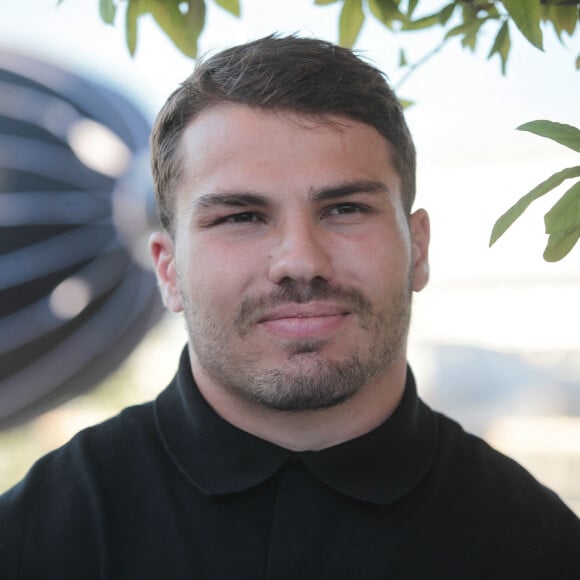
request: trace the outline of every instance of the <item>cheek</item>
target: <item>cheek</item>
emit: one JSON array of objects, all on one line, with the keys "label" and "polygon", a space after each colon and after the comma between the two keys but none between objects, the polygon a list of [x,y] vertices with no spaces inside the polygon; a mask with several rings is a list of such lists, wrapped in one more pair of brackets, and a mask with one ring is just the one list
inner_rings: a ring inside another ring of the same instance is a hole
[{"label": "cheek", "polygon": [[399,284],[402,279],[407,280],[411,262],[410,238],[401,228],[383,227],[374,231],[369,231],[357,241],[356,245],[346,244],[337,251],[337,257],[344,271],[350,271],[363,287],[375,287],[380,293],[382,288],[388,287]]},{"label": "cheek", "polygon": [[189,253],[181,263],[183,266],[181,270],[182,288],[183,292],[188,294],[189,300],[195,307],[195,303],[202,304],[219,313],[234,311],[242,300],[251,290],[260,276],[260,268],[264,269],[265,260],[260,258],[258,253],[240,245],[227,244],[204,246],[200,244],[191,248]]}]

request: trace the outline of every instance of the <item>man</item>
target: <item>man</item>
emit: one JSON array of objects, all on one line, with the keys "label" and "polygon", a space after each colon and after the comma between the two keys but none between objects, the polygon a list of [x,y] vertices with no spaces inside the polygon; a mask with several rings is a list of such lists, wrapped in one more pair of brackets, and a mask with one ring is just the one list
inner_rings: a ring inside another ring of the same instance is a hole
[{"label": "man", "polygon": [[421,291],[428,279],[429,220],[424,210],[411,211],[415,190],[415,151],[401,108],[381,74],[349,51],[318,40],[269,37],[219,53],[197,64],[195,72],[171,95],[157,119],[152,138],[153,172],[163,230],[151,236],[151,250],[164,303],[173,312],[184,312],[189,339],[175,379],[154,403],[128,409],[116,418],[81,433],[66,446],[37,462],[25,480],[0,499],[0,576],[8,578],[209,578],[213,579],[576,578],[580,573],[580,523],[558,498],[517,465],[420,401],[405,355],[412,291]]}]

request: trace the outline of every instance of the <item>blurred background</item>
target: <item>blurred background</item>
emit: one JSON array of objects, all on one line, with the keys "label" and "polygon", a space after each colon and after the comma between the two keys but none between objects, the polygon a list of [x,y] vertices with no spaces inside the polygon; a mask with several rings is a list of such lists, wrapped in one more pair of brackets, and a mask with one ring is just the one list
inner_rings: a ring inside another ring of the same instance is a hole
[{"label": "blurred background", "polygon": [[[137,49],[133,59],[126,48],[123,15],[118,13],[115,26],[106,26],[99,17],[97,0],[0,1],[0,215],[0,428],[0,492],[18,481],[38,457],[65,442],[79,430],[113,415],[125,406],[154,398],[172,378],[186,334],[180,318],[161,311],[146,253],[146,238],[155,221],[147,163],[147,133],[156,113],[170,93],[192,70],[193,61],[180,53],[151,20],[140,19]],[[406,113],[419,153],[417,207],[425,207],[432,217],[431,282],[415,299],[409,359],[417,377],[420,393],[433,407],[453,417],[528,468],[538,479],[556,490],[580,515],[580,250],[575,248],[562,262],[544,263],[543,215],[556,198],[539,199],[491,250],[487,245],[494,221],[523,194],[561,168],[578,164],[577,154],[543,138],[514,130],[519,124],[540,118],[580,126],[580,76],[573,64],[580,47],[578,32],[564,47],[553,34],[545,33],[545,52],[535,49],[514,30],[507,76],[502,76],[498,60],[485,60],[492,38],[473,55],[452,42],[410,76],[398,89],[400,96],[415,102]],[[278,31],[338,40],[339,6],[315,7],[312,0],[278,1],[243,0],[241,19],[208,2],[207,23],[199,43],[201,54]],[[367,19],[355,48],[386,72],[395,85],[405,74],[399,67],[399,46],[415,62],[437,45],[442,34],[435,30],[395,37],[374,20]],[[67,142],[65,157],[52,157],[56,143]],[[48,248],[57,248],[58,264],[47,259]],[[43,125],[42,139],[30,128]]]}]

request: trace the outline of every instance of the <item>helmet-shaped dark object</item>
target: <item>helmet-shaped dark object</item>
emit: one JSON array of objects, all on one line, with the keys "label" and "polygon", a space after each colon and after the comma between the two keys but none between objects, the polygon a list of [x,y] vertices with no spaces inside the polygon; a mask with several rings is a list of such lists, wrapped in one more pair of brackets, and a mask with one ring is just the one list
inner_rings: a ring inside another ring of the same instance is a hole
[{"label": "helmet-shaped dark object", "polygon": [[160,316],[161,307],[153,274],[139,257],[151,221],[153,198],[147,163],[149,122],[127,99],[112,90],[46,62],[0,50],[0,428],[7,427],[42,412],[97,384],[121,364]]}]

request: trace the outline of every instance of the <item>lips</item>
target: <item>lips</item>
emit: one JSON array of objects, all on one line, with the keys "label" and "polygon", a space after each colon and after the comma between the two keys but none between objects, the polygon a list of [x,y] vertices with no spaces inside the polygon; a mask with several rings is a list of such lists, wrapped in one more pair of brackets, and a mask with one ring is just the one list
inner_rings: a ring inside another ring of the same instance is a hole
[{"label": "lips", "polygon": [[261,317],[257,323],[267,330],[277,335],[285,338],[304,339],[322,338],[336,331],[344,324],[350,313],[344,306],[317,302],[305,304],[287,304],[270,310]]},{"label": "lips", "polygon": [[343,306],[324,303],[318,303],[317,302],[304,304],[287,304],[272,309],[267,312],[260,318],[259,322],[263,322],[287,318],[292,318],[327,317],[347,314],[350,312]]}]

